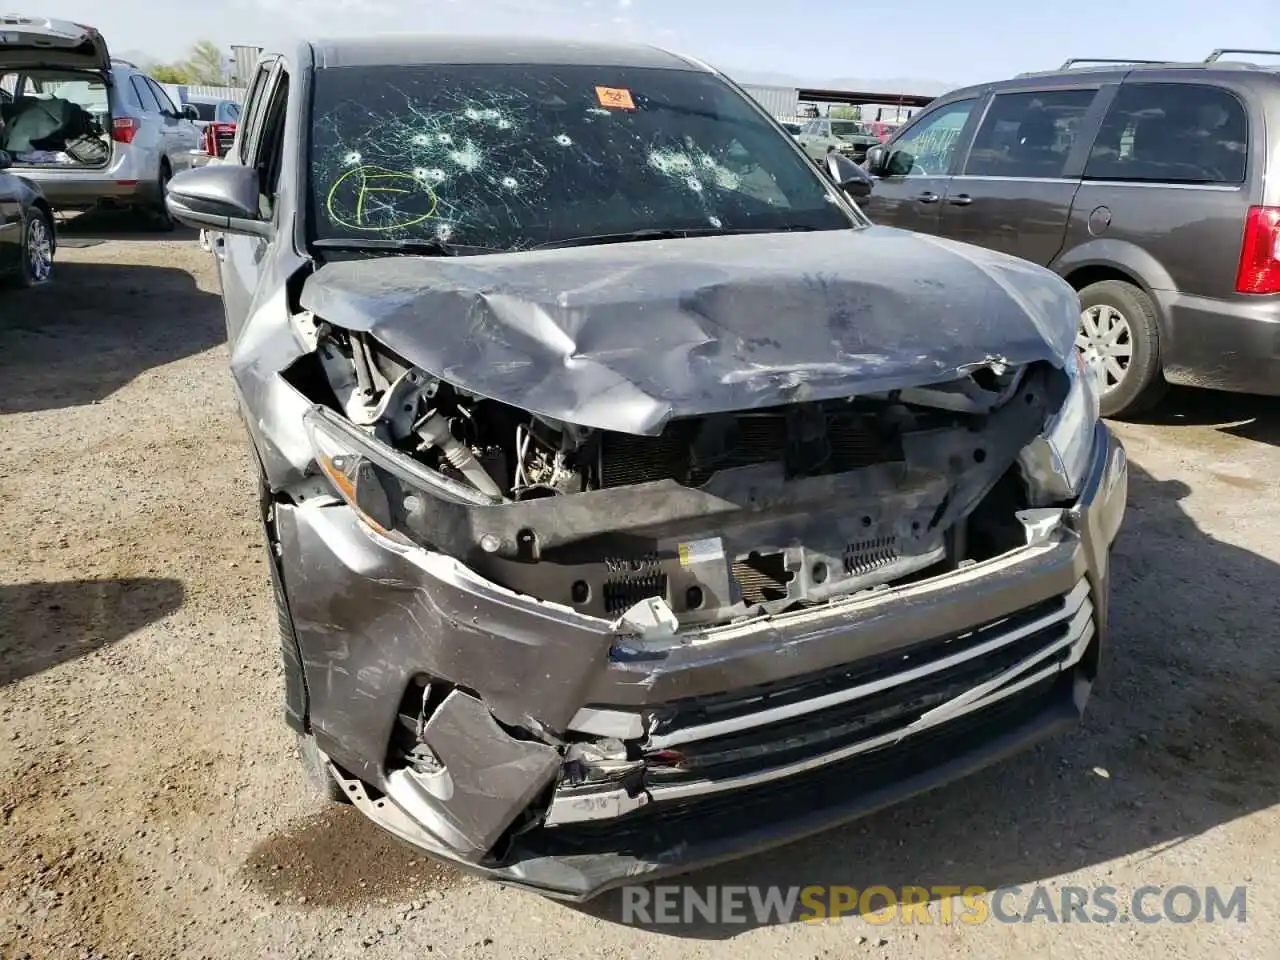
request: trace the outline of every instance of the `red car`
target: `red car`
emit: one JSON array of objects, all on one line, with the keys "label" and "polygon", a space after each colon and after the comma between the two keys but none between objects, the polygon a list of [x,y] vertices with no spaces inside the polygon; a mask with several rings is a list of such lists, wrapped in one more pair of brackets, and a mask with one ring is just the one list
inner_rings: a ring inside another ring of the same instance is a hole
[{"label": "red car", "polygon": [[201,144],[202,152],[208,159],[198,159],[194,165],[201,165],[211,159],[219,159],[225,156],[234,140],[240,114],[240,105],[233,100],[221,101],[188,101],[189,105],[195,108],[199,118],[195,122],[201,129],[202,140]]},{"label": "red car", "polygon": [[897,122],[881,121],[869,121],[864,124],[873,136],[875,136],[883,143],[887,141],[898,128],[901,124]]}]

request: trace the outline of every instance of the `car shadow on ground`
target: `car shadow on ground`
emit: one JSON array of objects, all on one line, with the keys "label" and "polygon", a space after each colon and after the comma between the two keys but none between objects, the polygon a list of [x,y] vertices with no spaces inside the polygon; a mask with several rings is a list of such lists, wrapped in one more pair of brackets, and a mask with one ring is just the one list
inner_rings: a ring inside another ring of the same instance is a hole
[{"label": "car shadow on ground", "polygon": [[218,295],[200,290],[189,272],[173,267],[135,265],[127,262],[80,262],[68,260],[56,262],[54,282],[32,290],[0,291],[0,384],[0,415],[53,409],[97,403],[147,370],[202,352],[225,340],[225,325]]},{"label": "car shadow on ground", "polygon": [[86,580],[0,585],[0,687],[115,643],[137,629],[171,614],[181,606],[185,594],[182,583],[173,579],[138,578],[134,579]]},{"label": "car shadow on ground", "polygon": [[180,225],[169,231],[157,229],[155,219],[128,209],[113,209],[102,207],[80,213],[61,214],[58,218],[57,231],[59,244],[66,249],[91,246],[114,240],[135,242],[187,240],[195,240],[199,234],[196,230]]},{"label": "car shadow on ground", "polygon": [[[945,887],[1026,888],[1058,876],[1135,855],[1156,856],[1183,841],[1280,801],[1280,648],[1268,641],[1280,616],[1280,564],[1205,535],[1179,504],[1191,490],[1181,481],[1158,481],[1133,464],[1126,524],[1115,547],[1111,628],[1102,675],[1081,729],[964,780],[841,828],[776,850],[670,880],[705,894],[708,887],[731,885],[796,888],[817,884],[891,889]],[[755,917],[748,900],[743,923],[643,923],[624,910],[624,890],[574,908],[610,922],[629,923],[681,938],[728,939],[777,919]],[[1214,877],[1204,882],[1238,884],[1245,877]],[[876,899],[870,909],[883,910],[885,899]]]},{"label": "car shadow on ground", "polygon": [[1156,425],[1212,427],[1223,433],[1280,447],[1280,397],[1263,396],[1174,387],[1156,409],[1141,418],[1141,422]]}]

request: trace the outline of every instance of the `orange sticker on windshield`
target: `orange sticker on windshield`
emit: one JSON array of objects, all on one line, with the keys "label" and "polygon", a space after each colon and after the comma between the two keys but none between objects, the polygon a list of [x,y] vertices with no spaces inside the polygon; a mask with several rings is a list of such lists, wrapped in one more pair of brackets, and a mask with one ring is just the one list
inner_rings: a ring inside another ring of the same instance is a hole
[{"label": "orange sticker on windshield", "polygon": [[628,89],[597,86],[595,89],[599,103],[605,108],[631,110],[636,109],[631,93]]}]

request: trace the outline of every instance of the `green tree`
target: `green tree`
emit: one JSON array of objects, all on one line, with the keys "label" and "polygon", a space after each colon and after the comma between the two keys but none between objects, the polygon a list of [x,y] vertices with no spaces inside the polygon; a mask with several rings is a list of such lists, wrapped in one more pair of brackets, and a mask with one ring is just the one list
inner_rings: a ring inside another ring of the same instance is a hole
[{"label": "green tree", "polygon": [[829,116],[834,119],[850,119],[855,120],[859,119],[859,112],[857,108],[852,106],[840,106],[832,108],[829,112]]},{"label": "green tree", "polygon": [[152,78],[162,83],[188,84],[194,82],[188,69],[184,64],[179,63],[175,64],[152,64],[148,66],[147,71]]},{"label": "green tree", "polygon": [[148,66],[148,73],[156,80],[163,83],[220,85],[225,82],[223,67],[224,58],[221,50],[213,41],[201,40],[191,47],[186,57],[174,63],[154,63]]},{"label": "green tree", "polygon": [[208,40],[202,40],[194,44],[185,62],[195,84],[220,85],[224,82],[224,63],[226,59],[218,45]]}]

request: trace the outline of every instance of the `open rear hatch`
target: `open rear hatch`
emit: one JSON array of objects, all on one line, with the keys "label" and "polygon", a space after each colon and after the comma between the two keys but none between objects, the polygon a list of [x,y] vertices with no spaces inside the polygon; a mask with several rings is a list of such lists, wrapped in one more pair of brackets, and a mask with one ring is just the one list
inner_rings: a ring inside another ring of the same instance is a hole
[{"label": "open rear hatch", "polygon": [[10,14],[0,16],[0,88],[8,95],[0,98],[0,149],[8,150],[17,166],[63,169],[70,167],[105,167],[113,153],[110,135],[112,126],[110,56],[104,37],[96,29],[66,21]]},{"label": "open rear hatch", "polygon": [[17,69],[63,69],[107,72],[111,68],[110,55],[104,38],[95,28],[60,20],[11,14],[0,15],[0,68],[6,72]]}]

